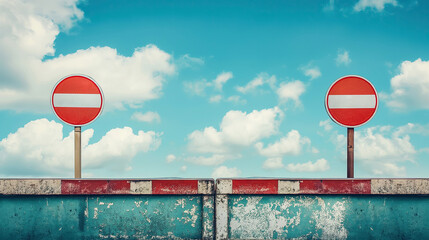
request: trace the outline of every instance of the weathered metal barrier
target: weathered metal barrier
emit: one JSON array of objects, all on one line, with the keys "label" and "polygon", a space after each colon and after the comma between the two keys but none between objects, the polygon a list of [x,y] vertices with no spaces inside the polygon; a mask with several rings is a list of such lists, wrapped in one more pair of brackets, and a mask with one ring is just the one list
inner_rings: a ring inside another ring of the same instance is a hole
[{"label": "weathered metal barrier", "polygon": [[271,179],[218,179],[216,188],[216,239],[429,239],[429,179],[385,179],[311,180]]},{"label": "weathered metal barrier", "polygon": [[6,179],[0,181],[0,239],[214,239],[214,183],[213,179],[193,180],[160,180],[67,180],[45,179],[30,180]]}]

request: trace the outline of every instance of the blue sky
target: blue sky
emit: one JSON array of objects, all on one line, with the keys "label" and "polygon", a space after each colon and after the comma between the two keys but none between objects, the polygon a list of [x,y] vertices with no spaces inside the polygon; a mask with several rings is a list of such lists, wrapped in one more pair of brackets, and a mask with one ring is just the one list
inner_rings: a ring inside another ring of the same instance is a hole
[{"label": "blue sky", "polygon": [[375,117],[367,124],[355,129],[355,177],[428,177],[429,131],[429,4],[423,1],[383,0],[327,1],[67,1],[37,0],[33,1],[0,1],[0,177],[73,177],[73,127],[62,123],[51,110],[49,101],[51,89],[62,77],[72,74],[86,74],[96,80],[103,90],[106,101],[104,110],[97,120],[83,128],[82,173],[84,177],[105,178],[200,177],[280,177],[303,178],[346,178],[346,129],[331,121],[324,108],[324,97],[330,85],[343,75],[360,75],[372,82],[379,94],[380,104]]}]

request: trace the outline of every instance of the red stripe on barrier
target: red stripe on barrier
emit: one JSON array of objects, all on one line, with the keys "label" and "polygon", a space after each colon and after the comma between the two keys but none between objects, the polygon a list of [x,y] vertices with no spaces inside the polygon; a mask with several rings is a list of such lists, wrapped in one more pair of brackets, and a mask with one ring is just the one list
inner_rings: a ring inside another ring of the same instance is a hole
[{"label": "red stripe on barrier", "polygon": [[198,194],[198,180],[152,180],[152,194],[161,194],[165,195],[172,194]]},{"label": "red stripe on barrier", "polygon": [[300,189],[299,193],[302,194],[371,194],[371,180],[300,180]]},{"label": "red stripe on barrier", "polygon": [[241,179],[239,180],[232,180],[232,193],[235,194],[278,194],[278,180],[247,180]]},{"label": "red stripe on barrier", "polygon": [[130,182],[126,180],[61,180],[61,193],[64,194],[130,194]]}]

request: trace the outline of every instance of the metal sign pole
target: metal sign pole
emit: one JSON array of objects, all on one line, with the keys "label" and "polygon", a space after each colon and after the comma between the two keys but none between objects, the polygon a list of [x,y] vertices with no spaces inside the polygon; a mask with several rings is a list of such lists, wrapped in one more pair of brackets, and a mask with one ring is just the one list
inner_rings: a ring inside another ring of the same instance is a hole
[{"label": "metal sign pole", "polygon": [[354,128],[347,128],[347,178],[354,178]]},{"label": "metal sign pole", "polygon": [[75,154],[75,178],[81,178],[81,127],[79,126],[75,126],[74,129],[75,151],[74,156]]}]

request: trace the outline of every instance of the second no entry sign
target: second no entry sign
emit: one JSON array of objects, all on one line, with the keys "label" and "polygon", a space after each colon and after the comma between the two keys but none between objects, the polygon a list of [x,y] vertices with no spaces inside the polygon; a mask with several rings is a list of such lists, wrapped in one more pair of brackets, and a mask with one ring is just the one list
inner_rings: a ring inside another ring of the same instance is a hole
[{"label": "second no entry sign", "polygon": [[325,102],[325,106],[329,116],[338,124],[345,127],[352,128],[360,126],[368,122],[374,115],[378,106],[378,100],[377,93],[373,85],[369,81],[362,77],[358,76],[345,76],[335,81],[330,87],[326,95]]}]

